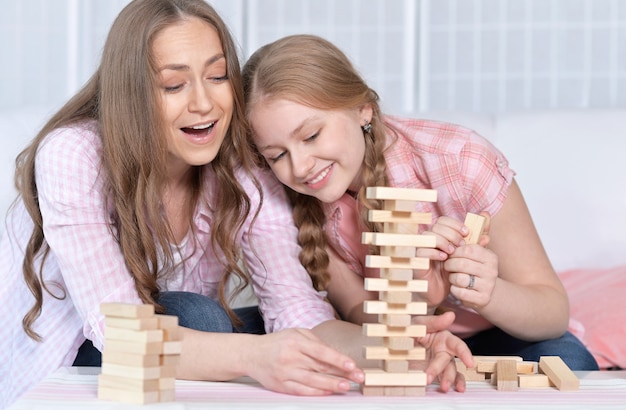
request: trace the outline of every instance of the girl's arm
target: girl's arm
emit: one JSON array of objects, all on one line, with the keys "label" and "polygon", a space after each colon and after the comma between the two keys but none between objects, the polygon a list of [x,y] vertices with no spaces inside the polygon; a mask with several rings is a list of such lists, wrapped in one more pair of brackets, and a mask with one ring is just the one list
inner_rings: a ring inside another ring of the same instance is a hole
[{"label": "girl's arm", "polygon": [[[569,301],[565,290],[549,261],[517,183],[513,180],[507,192],[507,197],[501,210],[491,218],[489,232],[489,242],[486,248],[479,245],[471,245],[459,246],[445,263],[445,269],[450,273],[451,293],[467,306],[471,307],[496,326],[516,337],[526,340],[539,340],[557,337],[563,334],[567,328],[569,316]],[[473,289],[466,288],[469,283],[469,275],[475,275]]]}]

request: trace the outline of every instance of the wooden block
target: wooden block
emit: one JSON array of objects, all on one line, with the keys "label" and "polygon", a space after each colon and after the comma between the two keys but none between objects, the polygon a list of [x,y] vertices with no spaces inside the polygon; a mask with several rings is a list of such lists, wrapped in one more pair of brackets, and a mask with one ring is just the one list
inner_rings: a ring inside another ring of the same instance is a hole
[{"label": "wooden block", "polygon": [[118,376],[114,376],[107,374],[100,374],[98,377],[98,385],[112,389],[121,390],[140,391],[144,392],[153,391],[158,391],[160,388],[160,383],[159,379],[145,379],[133,378]]},{"label": "wooden block", "polygon": [[366,267],[379,268],[415,269],[428,269],[430,265],[430,259],[421,257],[404,258],[379,255],[366,255],[365,263]]},{"label": "wooden block", "polygon": [[[518,373],[533,373],[537,371],[533,371],[536,365],[536,362],[525,362],[520,359],[511,358],[504,356],[500,360],[512,360],[516,361],[516,367]],[[495,372],[497,360],[477,360],[475,356],[476,371],[486,373],[491,373]]]},{"label": "wooden block", "polygon": [[518,383],[520,388],[542,388],[554,386],[550,382],[550,381],[547,375],[543,374],[518,374]]},{"label": "wooden block", "polygon": [[383,278],[365,278],[364,286],[366,290],[375,291],[402,291],[404,290],[412,292],[427,292],[428,280],[410,280],[405,282],[401,281],[393,281]]},{"label": "wooden block", "polygon": [[384,346],[364,346],[364,358],[371,360],[424,360],[426,356],[426,349],[422,347],[416,347],[407,351],[393,351]]},{"label": "wooden block", "polygon": [[398,283],[405,283],[413,280],[413,269],[391,269],[381,268],[380,273],[381,279],[387,280]]},{"label": "wooden block", "polygon": [[414,338],[410,337],[385,337],[384,340],[384,346],[388,348],[393,351],[408,351],[414,348]]},{"label": "wooden block", "polygon": [[[392,199],[383,200],[383,209],[381,210],[396,212],[411,212],[415,211],[417,205],[417,201],[408,200]],[[417,233],[417,225],[413,223],[408,224],[402,223],[385,223],[384,226],[387,227],[392,226],[396,226],[400,225],[410,227],[412,233]],[[390,232],[396,232],[392,229],[389,230],[385,229],[385,231]]]},{"label": "wooden block", "polygon": [[102,363],[101,374],[105,374],[113,376],[121,377],[145,379],[159,379],[161,376],[161,366],[151,367],[142,367],[122,365],[111,363],[103,362]]},{"label": "wooden block", "polygon": [[427,384],[426,373],[419,371],[415,371],[413,370],[406,373],[393,373],[385,372],[381,369],[365,369],[364,371],[365,375],[364,384],[368,386],[424,386]]},{"label": "wooden block", "polygon": [[159,391],[159,402],[171,402],[175,401],[176,397],[175,390],[173,389],[166,389],[168,390],[163,390]]},{"label": "wooden block", "polygon": [[404,388],[405,392],[405,396],[415,397],[416,396],[424,396],[426,393],[426,386],[405,386]]},{"label": "wooden block", "polygon": [[177,365],[165,365],[160,367],[160,377],[163,378],[176,378],[177,369]]},{"label": "wooden block", "polygon": [[176,377],[164,377],[159,379],[158,378],[159,386],[159,390],[174,390],[175,388]]},{"label": "wooden block", "polygon": [[390,397],[407,397],[424,396],[426,392],[426,386],[387,386],[383,388],[384,390],[383,395]]},{"label": "wooden block", "polygon": [[467,368],[464,373],[465,379],[467,381],[483,381],[487,380],[487,374],[485,373],[479,372],[474,368]]},{"label": "wooden block", "polygon": [[571,370],[559,356],[540,356],[539,367],[540,371],[548,376],[549,380],[560,390],[565,390],[570,391],[579,389],[579,380],[575,374]]},{"label": "wooden block", "polygon": [[153,317],[155,313],[154,306],[149,304],[138,304],[116,303],[102,303],[100,306],[100,311],[103,315],[111,317],[134,318],[142,318]]},{"label": "wooden block", "polygon": [[414,235],[385,233],[380,233],[364,232],[362,235],[362,244],[369,244],[377,246],[396,246],[411,247],[432,248],[436,246],[436,237],[431,235]]},{"label": "wooden block", "polygon": [[160,361],[159,365],[163,366],[178,365],[181,359],[180,354],[164,355],[159,355]]},{"label": "wooden block", "polygon": [[386,256],[400,258],[410,258],[416,256],[416,248],[408,246],[379,246],[380,251],[379,254],[383,256]]},{"label": "wooden block", "polygon": [[365,396],[384,396],[384,387],[382,386],[366,386],[362,384],[361,383],[360,388],[361,393]]},{"label": "wooden block", "polygon": [[379,323],[387,326],[396,327],[406,327],[411,325],[411,314],[379,314]]},{"label": "wooden block", "polygon": [[382,187],[368,187],[366,191],[366,197],[370,199],[389,200],[404,200],[409,201],[432,202],[437,202],[437,190],[406,188]]},{"label": "wooden block", "polygon": [[150,391],[146,392],[140,391],[127,391],[109,388],[102,386],[98,386],[98,392],[97,390],[98,399],[138,404],[146,404],[159,402],[160,392],[158,391]]},{"label": "wooden block", "polygon": [[483,232],[486,223],[486,219],[484,216],[471,213],[467,213],[464,224],[469,228],[469,233],[465,240],[466,244],[476,244]]},{"label": "wooden block", "polygon": [[155,315],[158,320],[158,328],[163,329],[174,329],[178,327],[178,317],[176,316],[170,315],[159,314]]},{"label": "wooden block", "polygon": [[385,302],[389,304],[407,304],[412,302],[413,298],[413,293],[409,291],[384,291],[379,294],[379,300]]},{"label": "wooden block", "polygon": [[516,360],[498,360],[496,363],[497,390],[502,391],[517,391],[519,386],[518,387],[518,382],[516,364]]},{"label": "wooden block", "polygon": [[413,302],[406,304],[389,304],[383,301],[365,301],[363,305],[365,313],[374,314],[397,314],[420,315],[425,315],[427,312],[427,302]]},{"label": "wooden block", "polygon": [[367,324],[363,324],[363,334],[372,337],[423,337],[426,333],[426,325],[415,325],[394,327],[381,324],[365,323]]},{"label": "wooden block", "polygon": [[[126,341],[114,340],[109,340],[105,339],[104,350],[105,350],[129,353],[141,355],[146,355],[161,354],[164,352],[162,350],[163,342],[159,342],[139,343]],[[177,342],[167,342],[170,343],[179,343]]]},{"label": "wooden block", "polygon": [[386,372],[397,373],[405,373],[409,371],[409,360],[384,360],[382,365],[382,369]]},{"label": "wooden block", "polygon": [[372,222],[393,223],[422,224],[430,224],[432,221],[432,213],[404,211],[384,210],[370,210],[368,213],[368,220]]},{"label": "wooden block", "polygon": [[183,328],[180,326],[176,326],[174,327],[164,328],[160,329],[163,331],[164,335],[164,341],[182,341],[183,337]]},{"label": "wooden block", "polygon": [[168,355],[181,354],[182,350],[182,342],[180,341],[167,341],[162,343],[162,345],[161,354],[166,355]]},{"label": "wooden block", "polygon": [[138,330],[110,327],[105,327],[104,335],[106,340],[115,340],[139,343],[162,342],[164,339],[164,335],[163,330],[159,329],[149,330]]},{"label": "wooden block", "polygon": [[132,366],[135,367],[155,367],[161,365],[162,358],[159,354],[145,355],[136,354],[118,351],[104,349],[102,353],[102,361],[108,363]]},{"label": "wooden block", "polygon": [[404,397],[405,395],[405,390],[404,386],[385,386],[384,389],[384,394],[385,396],[394,397]]},{"label": "wooden block", "polygon": [[109,317],[105,317],[105,328],[110,327],[129,329],[138,330],[149,330],[158,329],[158,320],[156,317],[146,318],[127,318]]}]

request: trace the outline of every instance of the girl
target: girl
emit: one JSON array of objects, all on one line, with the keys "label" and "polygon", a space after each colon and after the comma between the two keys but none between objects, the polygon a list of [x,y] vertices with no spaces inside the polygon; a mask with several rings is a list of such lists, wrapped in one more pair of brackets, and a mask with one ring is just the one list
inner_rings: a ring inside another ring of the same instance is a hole
[{"label": "girl", "polygon": [[[384,115],[379,106],[377,94],[367,86],[343,53],[332,44],[317,36],[298,35],[287,37],[266,45],[253,54],[243,68],[244,88],[252,141],[259,153],[259,160],[271,169],[284,185],[292,202],[302,250],[300,258],[317,288],[327,290],[329,299],[344,319],[357,323],[368,320],[362,313],[362,301],[373,297],[363,290],[363,277],[378,274],[362,266],[369,249],[361,244],[361,233],[378,229],[366,220],[366,211],[380,205],[364,197],[367,186],[384,186],[435,189],[439,195],[435,204],[420,204],[418,211],[432,212],[436,221],[425,233],[436,236],[436,249],[418,249],[418,256],[431,258],[430,270],[415,272],[416,277],[429,280],[427,299],[432,310],[441,304],[456,312],[456,321],[450,329],[464,338],[475,355],[517,355],[536,361],[543,355],[560,355],[572,369],[592,370],[597,368],[595,360],[578,340],[566,330],[569,317],[568,298],[546,255],[506,158],[484,138],[461,126],[425,120],[405,119]],[[465,245],[464,239],[469,232],[462,222],[468,212],[491,216],[488,232],[477,245]]]}]

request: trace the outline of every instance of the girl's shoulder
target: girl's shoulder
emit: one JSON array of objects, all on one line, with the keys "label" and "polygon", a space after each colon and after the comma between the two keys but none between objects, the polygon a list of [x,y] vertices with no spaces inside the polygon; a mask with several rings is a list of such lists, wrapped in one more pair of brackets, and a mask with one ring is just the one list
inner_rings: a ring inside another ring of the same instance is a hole
[{"label": "girl's shoulder", "polygon": [[489,145],[485,138],[484,138],[471,129],[459,124],[423,118],[416,118],[392,116],[385,116],[385,123],[391,131],[390,143],[397,140],[400,145],[406,144],[413,145],[415,149],[427,152],[457,152],[462,149],[468,142]]}]

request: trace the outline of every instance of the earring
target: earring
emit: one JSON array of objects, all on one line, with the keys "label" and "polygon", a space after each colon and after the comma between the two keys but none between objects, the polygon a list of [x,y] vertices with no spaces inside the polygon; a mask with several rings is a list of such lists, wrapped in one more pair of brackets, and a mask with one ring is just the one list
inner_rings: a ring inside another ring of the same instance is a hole
[{"label": "earring", "polygon": [[365,134],[369,134],[371,132],[372,128],[372,127],[371,123],[366,121],[366,123],[362,126],[361,127],[363,131]]}]

